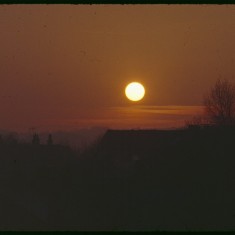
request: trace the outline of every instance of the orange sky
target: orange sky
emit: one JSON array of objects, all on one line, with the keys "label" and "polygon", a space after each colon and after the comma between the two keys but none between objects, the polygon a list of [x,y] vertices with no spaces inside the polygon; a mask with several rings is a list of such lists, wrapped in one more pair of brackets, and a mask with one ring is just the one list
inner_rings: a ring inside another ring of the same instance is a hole
[{"label": "orange sky", "polygon": [[[220,77],[224,77],[230,80],[234,80],[235,24],[235,5],[230,5],[0,5],[0,26],[1,30],[0,45],[1,49],[0,58],[0,129],[8,129],[26,131],[31,127],[36,127],[41,130],[69,129],[93,126],[103,126],[113,128],[168,128],[183,125],[185,120],[196,114],[201,112],[202,99],[203,95],[214,83]],[[124,88],[127,83],[134,80],[142,82],[146,89],[146,96],[140,103],[134,104],[127,100],[124,95]]]}]

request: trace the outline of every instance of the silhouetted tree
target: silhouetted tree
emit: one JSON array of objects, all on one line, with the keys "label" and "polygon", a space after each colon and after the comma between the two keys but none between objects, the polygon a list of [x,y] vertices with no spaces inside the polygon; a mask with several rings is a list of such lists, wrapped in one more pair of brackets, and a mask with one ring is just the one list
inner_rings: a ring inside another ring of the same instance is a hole
[{"label": "silhouetted tree", "polygon": [[196,115],[198,116],[193,116],[192,118],[185,121],[185,126],[188,128],[195,129],[199,128],[198,129],[204,126],[204,127],[206,126],[210,126],[211,124],[209,118],[204,115]]},{"label": "silhouetted tree", "polygon": [[212,123],[215,124],[219,125],[230,124],[234,121],[235,113],[235,85],[232,83],[226,80],[222,80],[218,79],[215,84],[211,89],[204,97],[204,102],[206,114],[209,118]]},{"label": "silhouetted tree", "polygon": [[200,116],[194,116],[193,118],[185,121],[186,128],[187,126],[188,128],[197,126],[198,128],[202,123],[202,117]]},{"label": "silhouetted tree", "polygon": [[32,144],[39,145],[40,143],[40,139],[38,134],[36,132],[33,136]]},{"label": "silhouetted tree", "polygon": [[53,145],[52,135],[50,133],[48,136],[47,145]]}]

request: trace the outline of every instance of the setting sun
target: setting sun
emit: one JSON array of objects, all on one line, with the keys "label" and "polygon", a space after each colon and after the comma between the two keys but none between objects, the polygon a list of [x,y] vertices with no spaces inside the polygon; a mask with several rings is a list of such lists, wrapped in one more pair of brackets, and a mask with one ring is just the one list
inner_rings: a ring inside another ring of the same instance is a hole
[{"label": "setting sun", "polygon": [[145,93],[145,89],[143,85],[137,82],[133,82],[131,83],[130,83],[126,86],[125,93],[128,99],[132,101],[138,101],[142,99],[144,97]]}]

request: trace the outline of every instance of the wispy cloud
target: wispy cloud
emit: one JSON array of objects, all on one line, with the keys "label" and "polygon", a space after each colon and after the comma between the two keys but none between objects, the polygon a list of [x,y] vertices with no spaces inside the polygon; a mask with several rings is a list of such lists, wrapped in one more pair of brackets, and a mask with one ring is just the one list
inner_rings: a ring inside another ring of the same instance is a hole
[{"label": "wispy cloud", "polygon": [[133,106],[131,107],[115,107],[111,108],[111,110],[119,112],[128,113],[134,112],[137,113],[145,113],[160,114],[179,115],[193,115],[198,114],[203,112],[203,106]]},{"label": "wispy cloud", "polygon": [[203,110],[203,106],[139,106],[132,105],[134,106],[113,107],[100,109],[90,113],[85,116],[81,117],[65,118],[49,119],[42,121],[41,125],[41,129],[64,130],[70,130],[82,128],[87,128],[97,126],[110,128],[115,129],[158,129],[164,129],[181,127],[185,125],[185,121],[190,119],[194,116],[202,114]]},{"label": "wispy cloud", "polygon": [[202,114],[203,110],[203,106],[132,106],[130,107],[116,107],[110,108],[110,113],[112,113],[114,117],[113,121],[118,119],[120,126],[124,125],[122,126],[133,128],[171,128],[184,126],[186,120],[190,120],[193,116]]}]

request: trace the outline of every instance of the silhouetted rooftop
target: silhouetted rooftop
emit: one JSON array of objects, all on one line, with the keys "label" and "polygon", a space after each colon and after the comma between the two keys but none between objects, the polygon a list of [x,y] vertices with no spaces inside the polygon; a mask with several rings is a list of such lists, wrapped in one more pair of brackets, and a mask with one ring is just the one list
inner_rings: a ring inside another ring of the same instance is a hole
[{"label": "silhouetted rooftop", "polygon": [[[128,155],[139,155],[146,156],[150,154],[155,153],[160,150],[168,149],[181,143],[182,143],[182,146],[186,146],[188,141],[189,143],[193,137],[193,142],[197,141],[196,142],[218,137],[230,133],[229,129],[208,128],[204,129],[198,128],[194,129],[188,128],[190,129],[161,130],[108,130],[104,136],[101,142],[100,147],[104,153],[115,153],[121,156]],[[231,128],[231,134],[233,131]]]},{"label": "silhouetted rooftop", "polygon": [[107,153],[111,152],[131,154],[131,155],[136,154],[140,155],[152,152],[160,148],[167,143],[173,145],[179,141],[185,136],[186,132],[185,130],[108,130],[104,136],[101,142],[100,148]]}]

